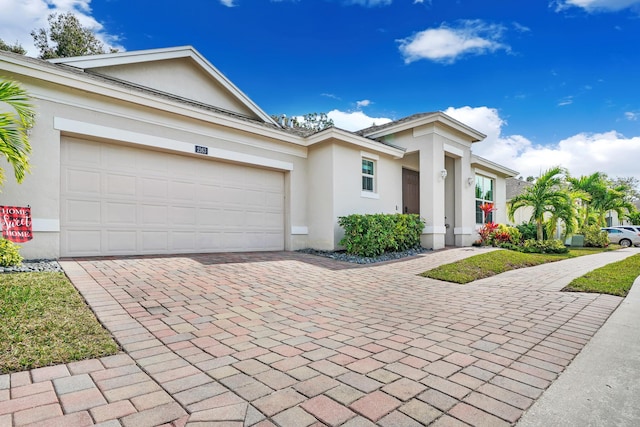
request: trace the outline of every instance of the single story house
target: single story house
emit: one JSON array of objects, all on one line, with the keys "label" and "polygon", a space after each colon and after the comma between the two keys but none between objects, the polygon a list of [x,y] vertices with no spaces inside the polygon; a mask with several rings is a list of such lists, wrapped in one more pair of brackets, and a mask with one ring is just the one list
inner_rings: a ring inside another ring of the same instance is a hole
[{"label": "single story house", "polygon": [[477,239],[477,229],[483,218],[478,204],[492,201],[497,207],[493,221],[506,222],[505,179],[518,173],[472,154],[471,146],[486,136],[441,112],[419,114],[354,133],[334,127],[312,133],[275,121],[191,46],[58,59],[47,61],[0,51],[0,78],[16,80],[28,90],[36,109],[36,124],[30,132],[32,173],[18,186],[8,169],[1,205],[31,207],[33,239],[21,245],[25,258],[45,258],[238,251],[296,250],[308,247],[325,250],[337,249],[344,231],[337,225],[338,217],[355,213],[419,213],[426,221],[421,244],[436,250],[446,245],[467,246]]}]

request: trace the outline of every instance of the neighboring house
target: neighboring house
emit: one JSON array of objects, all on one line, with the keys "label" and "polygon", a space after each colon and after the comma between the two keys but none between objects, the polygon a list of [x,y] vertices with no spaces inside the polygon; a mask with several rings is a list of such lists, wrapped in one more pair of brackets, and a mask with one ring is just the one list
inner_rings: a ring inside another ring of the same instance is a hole
[{"label": "neighboring house", "polygon": [[3,205],[32,207],[34,239],[23,244],[22,253],[28,258],[274,250],[295,250],[308,247],[327,250],[337,249],[344,231],[337,225],[338,217],[355,213],[417,212],[427,221],[421,244],[434,250],[448,245],[467,246],[477,239],[478,202],[493,202],[498,208],[493,221],[506,222],[504,179],[516,175],[514,171],[471,154],[471,146],[486,136],[440,112],[420,114],[355,133],[332,127],[314,134],[291,128],[276,122],[190,46],[45,61],[0,51],[0,76],[20,81],[32,96],[37,111],[36,126],[30,131],[32,174],[19,186],[9,176],[1,197]]},{"label": "neighboring house", "polygon": [[[513,177],[505,179],[506,189],[506,201],[508,203],[516,196],[521,194],[527,188],[533,185],[533,182],[526,181],[521,178],[514,178]],[[532,207],[526,206],[528,207],[521,207],[514,212],[514,217],[513,221],[508,220],[507,224],[513,225],[517,225],[529,222],[533,211]]]}]

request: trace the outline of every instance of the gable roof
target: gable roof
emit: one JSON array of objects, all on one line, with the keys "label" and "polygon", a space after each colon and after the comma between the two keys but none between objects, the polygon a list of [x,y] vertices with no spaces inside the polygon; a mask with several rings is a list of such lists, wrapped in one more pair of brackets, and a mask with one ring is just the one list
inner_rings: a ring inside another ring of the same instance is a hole
[{"label": "gable roof", "polygon": [[275,121],[205,58],[192,46],[182,46],[180,47],[121,52],[104,54],[50,59],[49,62],[56,64],[62,64],[84,70],[125,65],[145,63],[164,60],[188,58],[192,60],[208,75],[223,87],[245,107],[266,123],[275,124]]},{"label": "gable roof", "polygon": [[373,139],[382,137],[391,134],[428,124],[439,122],[470,137],[471,142],[477,142],[482,140],[487,137],[482,133],[453,118],[442,112],[425,112],[415,114],[392,122],[381,125],[369,127],[356,132],[359,135]]}]

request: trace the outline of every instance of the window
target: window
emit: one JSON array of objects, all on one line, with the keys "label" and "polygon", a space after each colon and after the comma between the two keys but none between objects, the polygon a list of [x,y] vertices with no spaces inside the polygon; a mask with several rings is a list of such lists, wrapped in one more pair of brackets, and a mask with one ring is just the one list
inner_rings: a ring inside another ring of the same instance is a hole
[{"label": "window", "polygon": [[487,222],[493,222],[494,216],[493,210],[486,215],[480,207],[484,204],[495,204],[494,195],[494,180],[490,178],[479,175],[476,175],[475,182],[475,204],[476,224],[483,224]]},{"label": "window", "polygon": [[363,158],[362,161],[362,191],[371,192],[375,192],[375,172],[376,164],[374,160]]}]

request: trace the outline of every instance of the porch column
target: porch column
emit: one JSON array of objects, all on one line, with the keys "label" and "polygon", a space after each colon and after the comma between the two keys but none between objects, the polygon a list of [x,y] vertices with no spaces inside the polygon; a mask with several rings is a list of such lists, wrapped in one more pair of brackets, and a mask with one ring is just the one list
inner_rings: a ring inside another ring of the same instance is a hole
[{"label": "porch column", "polygon": [[421,239],[422,246],[426,248],[441,249],[445,247],[445,205],[444,201],[445,189],[444,183],[446,178],[443,178],[442,173],[445,169],[443,148],[442,143],[434,142],[422,147],[419,152],[420,176],[420,215],[425,221],[425,227]]},{"label": "porch column", "polygon": [[456,199],[456,225],[454,230],[456,246],[469,246],[474,242],[476,234],[475,229],[475,206],[474,202],[475,198],[475,174],[470,164],[470,156],[466,155],[463,157],[455,160],[456,186],[455,201]]}]

